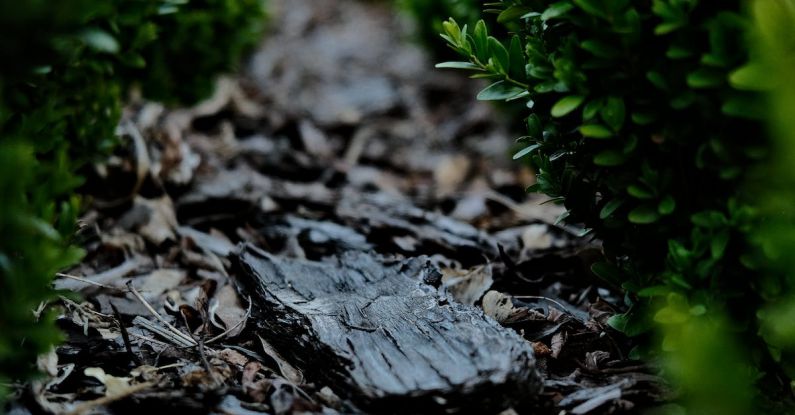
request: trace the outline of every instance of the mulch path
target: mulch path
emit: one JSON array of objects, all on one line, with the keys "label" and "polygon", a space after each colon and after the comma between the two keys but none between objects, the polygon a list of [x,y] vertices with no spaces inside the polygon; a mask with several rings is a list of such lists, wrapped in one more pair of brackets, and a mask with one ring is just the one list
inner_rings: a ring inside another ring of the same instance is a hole
[{"label": "mulch path", "polygon": [[[353,251],[394,260],[422,258],[441,272],[434,290],[520,334],[535,352],[536,366],[544,387],[540,395],[489,403],[493,413],[631,413],[663,402],[671,394],[652,364],[629,359],[633,342],[607,326],[606,320],[622,310],[622,294],[598,280],[588,269],[600,255],[599,243],[580,237],[581,229],[556,223],[562,209],[524,191],[533,181],[532,171],[510,160],[514,136],[499,110],[474,100],[478,84],[455,73],[433,70],[433,59],[406,37],[406,24],[383,2],[332,0],[274,0],[270,2],[272,31],[239,77],[222,79],[215,96],[193,108],[169,108],[142,100],[127,107],[119,129],[124,144],[110,160],[91,169],[85,191],[93,201],[77,237],[88,253],[82,264],[58,277],[56,287],[77,293],[65,294],[57,308],[67,342],[39,362],[47,377],[19,388],[11,413],[140,413],[145,410],[232,414],[353,413],[366,412],[345,384],[328,382],[320,368],[291,359],[290,340],[263,333],[256,319],[263,318],[258,297],[240,283],[234,255],[244,243],[287,261],[331,262]],[[432,407],[414,406],[409,412],[467,412],[444,402]]]}]

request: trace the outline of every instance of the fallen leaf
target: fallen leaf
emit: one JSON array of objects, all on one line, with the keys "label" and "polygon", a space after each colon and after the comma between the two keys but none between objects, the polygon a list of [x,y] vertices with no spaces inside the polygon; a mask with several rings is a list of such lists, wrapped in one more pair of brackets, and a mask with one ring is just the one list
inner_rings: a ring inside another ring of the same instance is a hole
[{"label": "fallen leaf", "polygon": [[112,375],[106,374],[102,368],[94,367],[90,367],[83,370],[86,376],[93,377],[100,381],[106,388],[105,395],[109,397],[124,396],[132,387],[130,383],[133,378],[127,377],[117,377]]},{"label": "fallen leaf", "polygon": [[567,339],[567,334],[565,331],[561,331],[554,334],[551,340],[551,348],[552,352],[551,355],[554,359],[558,357]]},{"label": "fallen leaf", "polygon": [[524,228],[521,238],[522,240],[524,249],[531,250],[537,250],[552,248],[553,242],[552,236],[549,232],[548,226],[544,224],[533,224]]},{"label": "fallen leaf", "polygon": [[535,357],[542,357],[549,356],[552,354],[552,350],[545,344],[542,342],[533,342],[531,343],[533,348]]},{"label": "fallen leaf", "polygon": [[151,243],[158,246],[167,240],[176,240],[174,231],[177,226],[177,221],[173,204],[169,196],[165,196],[155,199],[146,199],[140,196],[136,196],[134,200],[133,206],[119,221],[119,225],[128,230],[135,230]]},{"label": "fallen leaf", "polygon": [[261,342],[263,350],[268,356],[275,360],[283,377],[288,381],[295,385],[302,384],[304,377],[302,373],[288,362],[266,341],[262,337],[258,336]]},{"label": "fallen leaf", "polygon": [[434,178],[440,194],[449,194],[455,191],[463,182],[468,174],[471,166],[470,158],[460,154],[443,157],[434,171]]},{"label": "fallen leaf", "polygon": [[157,298],[166,292],[175,288],[185,279],[187,275],[186,271],[178,269],[156,269],[143,278],[138,288],[149,301]]},{"label": "fallen leaf", "polygon": [[442,287],[447,291],[458,301],[464,304],[473,305],[482,297],[491,286],[493,282],[491,264],[486,264],[465,270],[461,270],[449,268],[442,269]]},{"label": "fallen leaf", "polygon": [[218,326],[217,319],[223,323],[223,327],[218,327],[225,330],[239,325],[226,335],[228,337],[233,337],[238,335],[245,327],[245,323],[239,324],[241,320],[245,318],[246,314],[246,310],[242,306],[235,290],[233,286],[226,284],[215,295],[210,305],[210,320],[214,325]]}]

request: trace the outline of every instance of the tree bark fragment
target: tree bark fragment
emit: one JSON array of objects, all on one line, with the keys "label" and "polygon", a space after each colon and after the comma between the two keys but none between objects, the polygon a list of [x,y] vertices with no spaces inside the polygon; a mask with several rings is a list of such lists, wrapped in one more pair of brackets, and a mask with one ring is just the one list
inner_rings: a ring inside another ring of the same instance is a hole
[{"label": "tree bark fragment", "polygon": [[311,381],[330,386],[363,408],[380,412],[437,412],[450,409],[503,408],[536,395],[541,387],[530,345],[514,332],[502,327],[477,308],[457,303],[427,283],[439,281],[440,272],[423,258],[395,261],[385,260],[365,252],[350,252],[324,262],[319,262],[273,256],[250,245],[241,245],[233,257],[240,289],[254,298],[256,322],[260,336],[267,339],[286,359],[303,371]]}]

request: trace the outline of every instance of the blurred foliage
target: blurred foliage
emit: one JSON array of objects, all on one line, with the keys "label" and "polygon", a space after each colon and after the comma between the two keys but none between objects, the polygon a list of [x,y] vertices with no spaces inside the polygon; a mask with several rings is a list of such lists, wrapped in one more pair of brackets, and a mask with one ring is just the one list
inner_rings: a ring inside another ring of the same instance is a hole
[{"label": "blurred foliage", "polygon": [[140,82],[144,97],[169,103],[190,103],[206,97],[212,92],[215,74],[235,70],[246,52],[256,45],[260,38],[265,20],[263,0],[171,0],[160,6],[160,12],[151,18],[151,23],[157,40],[143,49],[135,62],[138,69],[124,75]]},{"label": "blurred foliage", "polygon": [[753,239],[765,258],[766,272],[765,279],[760,282],[760,291],[766,304],[758,314],[761,324],[760,332],[767,342],[776,360],[780,362],[791,379],[795,379],[795,259],[791,254],[795,249],[795,143],[795,39],[795,0],[757,0],[753,4],[754,36],[759,51],[750,64],[743,68],[744,79],[746,87],[769,91],[772,135],[774,139],[771,163],[761,167],[758,176],[762,178],[754,187],[758,194],[760,215],[764,220],[759,228],[753,235]]},{"label": "blurred foliage", "polygon": [[[530,109],[523,149],[513,158],[529,160],[537,172],[537,183],[530,190],[546,193],[568,209],[562,220],[584,225],[589,233],[603,241],[606,261],[593,265],[593,273],[627,290],[628,313],[611,318],[611,325],[633,336],[649,332],[656,327],[664,334],[663,349],[672,376],[678,380],[691,413],[748,413],[751,397],[747,385],[765,378],[786,379],[772,360],[786,365],[795,338],[793,286],[791,259],[783,260],[795,245],[795,177],[791,171],[795,153],[792,83],[795,30],[792,20],[792,0],[757,0],[752,20],[745,1],[656,0],[644,3],[625,0],[563,0],[551,3],[532,0],[501,0],[498,22],[524,27],[511,37],[491,36],[485,22],[460,25],[454,18],[444,23],[444,40],[465,59],[440,64],[436,67],[468,70],[493,83],[479,93],[478,99],[520,102]],[[773,148],[763,121],[773,115],[777,120],[778,140]],[[767,90],[776,90],[773,108],[766,107]],[[771,258],[783,258],[771,271]]]},{"label": "blurred foliage", "polygon": [[[735,323],[728,320],[723,310],[708,310],[698,305],[692,306],[682,294],[672,293],[667,296],[665,305],[654,314],[653,318],[661,335],[661,355],[666,375],[674,384],[678,395],[675,403],[659,413],[668,414],[687,414],[744,415],[754,413],[754,399],[758,399],[752,386],[762,375],[753,363],[753,357],[741,339],[741,334]],[[759,407],[771,407],[765,402],[758,402]],[[767,413],[785,413],[780,411]]]},{"label": "blurred foliage", "polygon": [[50,284],[56,272],[80,260],[80,250],[69,245],[81,204],[74,192],[83,182],[77,170],[108,153],[116,142],[115,133],[124,94],[136,84],[152,96],[170,102],[194,101],[210,93],[216,73],[233,68],[243,51],[259,39],[259,30],[263,22],[263,9],[260,0],[225,1],[203,0],[60,0],[56,2],[33,0],[18,2],[0,0],[0,112],[0,235],[0,369],[0,389],[7,381],[32,374],[36,355],[48,350],[60,336],[49,316],[34,315],[34,310],[55,296]]}]

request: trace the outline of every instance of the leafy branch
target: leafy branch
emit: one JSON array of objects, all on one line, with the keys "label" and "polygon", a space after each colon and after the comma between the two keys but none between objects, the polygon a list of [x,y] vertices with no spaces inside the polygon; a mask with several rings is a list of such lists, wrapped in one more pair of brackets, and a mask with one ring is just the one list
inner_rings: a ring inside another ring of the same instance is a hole
[{"label": "leafy branch", "polygon": [[477,97],[480,100],[514,100],[530,96],[530,86],[527,79],[523,49],[519,36],[513,36],[508,47],[493,36],[489,36],[487,27],[483,20],[478,21],[470,35],[467,25],[461,26],[452,18],[442,24],[445,32],[442,36],[453,50],[468,59],[468,61],[455,61],[440,63],[435,67],[479,71],[472,78],[484,78],[496,81],[480,92]]}]

